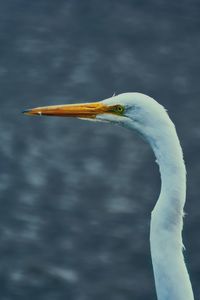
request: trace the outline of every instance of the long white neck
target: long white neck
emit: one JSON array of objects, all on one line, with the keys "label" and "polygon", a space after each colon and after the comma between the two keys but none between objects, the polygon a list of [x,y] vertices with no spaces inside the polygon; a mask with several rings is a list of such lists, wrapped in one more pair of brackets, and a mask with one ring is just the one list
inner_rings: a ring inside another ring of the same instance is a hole
[{"label": "long white neck", "polygon": [[159,166],[161,177],[161,190],[159,198],[152,212],[151,222],[150,239],[151,253],[155,280],[156,286],[157,296],[159,300],[193,300],[194,298],[189,276],[184,262],[184,258],[182,252],[183,248],[182,239],[183,215],[183,210],[185,202],[186,186],[186,174],[181,147],[173,124],[170,120],[164,135],[149,140],[155,154]]}]

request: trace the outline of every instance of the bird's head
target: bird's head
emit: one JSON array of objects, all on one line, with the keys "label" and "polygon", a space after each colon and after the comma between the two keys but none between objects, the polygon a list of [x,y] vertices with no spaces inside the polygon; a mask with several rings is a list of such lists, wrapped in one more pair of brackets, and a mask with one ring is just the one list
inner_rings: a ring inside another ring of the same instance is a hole
[{"label": "bird's head", "polygon": [[137,93],[125,93],[97,102],[87,103],[73,104],[39,107],[32,109],[26,110],[23,112],[27,115],[50,116],[71,117],[75,117],[87,120],[96,121],[108,122],[121,125],[122,126],[138,130],[141,133],[145,135],[150,131],[156,131],[158,128],[158,123],[160,127],[164,121],[167,121],[166,117],[167,115],[163,107],[157,102],[152,98],[143,94]]}]

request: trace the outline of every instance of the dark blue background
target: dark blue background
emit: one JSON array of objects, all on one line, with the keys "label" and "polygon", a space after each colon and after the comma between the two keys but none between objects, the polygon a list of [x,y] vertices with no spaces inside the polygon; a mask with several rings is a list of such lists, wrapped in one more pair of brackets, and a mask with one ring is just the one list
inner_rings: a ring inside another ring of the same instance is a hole
[{"label": "dark blue background", "polygon": [[147,1],[47,0],[40,1],[20,0],[0,0],[0,198],[0,298],[6,300],[49,299],[87,300],[98,299],[100,300],[156,299],[149,247],[149,231],[150,213],[159,194],[160,184],[158,169],[151,148],[134,134],[124,129],[108,125],[61,118],[29,118],[20,114],[21,110],[37,106],[98,100],[110,97],[115,92],[139,91],[152,96],[165,106],[176,125],[184,151],[188,174],[188,187],[184,233],[185,256],[197,300],[200,294],[200,200],[199,176],[200,172],[200,117],[200,62],[200,1],[169,1],[159,0]]}]

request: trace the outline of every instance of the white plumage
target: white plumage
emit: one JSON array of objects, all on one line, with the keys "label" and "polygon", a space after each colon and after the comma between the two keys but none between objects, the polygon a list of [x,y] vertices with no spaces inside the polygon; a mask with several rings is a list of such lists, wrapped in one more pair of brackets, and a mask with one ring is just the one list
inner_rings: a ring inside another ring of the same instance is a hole
[{"label": "white plumage", "polygon": [[152,260],[157,294],[158,300],[193,300],[194,298],[189,276],[186,268],[182,251],[183,250],[182,237],[183,220],[186,191],[186,174],[182,151],[175,128],[166,111],[160,104],[150,97],[139,93],[124,93],[99,102],[82,104],[41,107],[26,111],[24,112],[29,115],[70,116],[95,121],[102,121],[114,123],[139,132],[145,138],[152,148],[155,154],[157,162],[159,166],[161,177],[161,190],[159,198],[151,214],[150,243]]},{"label": "white plumage", "polygon": [[131,129],[135,129],[139,131],[149,143],[155,154],[157,162],[159,166],[161,177],[161,190],[159,198],[152,212],[151,217],[150,242],[153,267],[158,300],[193,300],[194,298],[189,276],[186,268],[182,251],[183,250],[182,235],[184,208],[186,192],[186,173],[181,146],[174,125],[170,119],[165,109],[153,99],[145,95],[137,93],[126,93],[106,101],[106,103],[123,103],[127,108],[127,119],[121,119],[122,125]]}]

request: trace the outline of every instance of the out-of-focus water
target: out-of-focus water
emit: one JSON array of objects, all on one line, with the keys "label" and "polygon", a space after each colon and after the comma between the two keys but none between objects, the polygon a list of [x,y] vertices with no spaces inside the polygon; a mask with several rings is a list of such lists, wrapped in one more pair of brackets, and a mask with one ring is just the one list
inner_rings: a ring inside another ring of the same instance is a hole
[{"label": "out-of-focus water", "polygon": [[63,1],[46,1],[8,0],[0,2],[0,199],[0,298],[4,300],[50,299],[84,300],[101,299],[156,299],[149,248],[149,230],[150,214],[159,193],[160,185],[158,170],[151,150],[140,138],[127,130],[109,125],[60,118],[29,118],[20,114],[20,110],[37,106],[98,100],[110,97],[114,92],[139,91],[152,96],[165,105],[177,127],[184,151],[188,174],[188,189],[184,232],[185,256],[197,300],[200,294],[200,239],[200,190],[199,185],[200,163],[200,99],[200,63],[199,59],[200,47],[200,1],[101,1]]}]

